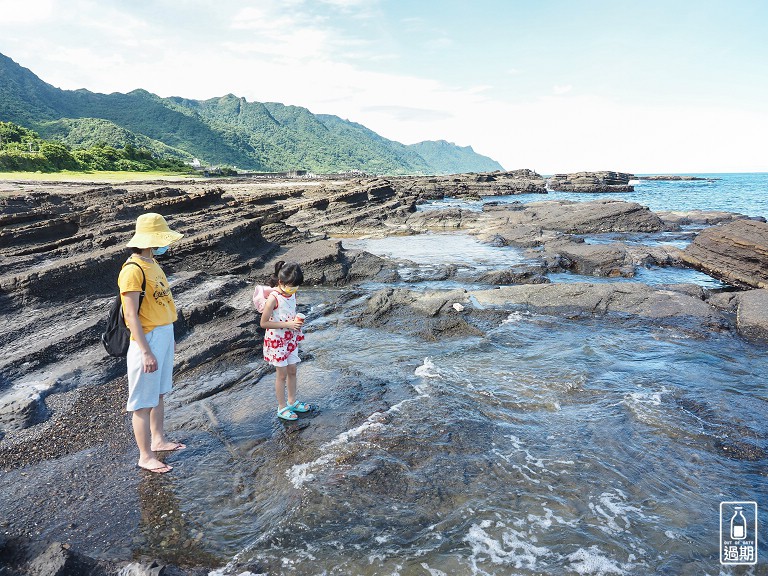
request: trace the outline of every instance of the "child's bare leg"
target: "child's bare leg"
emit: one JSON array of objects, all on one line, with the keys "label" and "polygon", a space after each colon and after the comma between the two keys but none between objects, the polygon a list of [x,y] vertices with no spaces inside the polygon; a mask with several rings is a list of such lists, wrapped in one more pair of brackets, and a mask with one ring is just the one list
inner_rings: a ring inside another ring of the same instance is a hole
[{"label": "child's bare leg", "polygon": [[285,392],[287,372],[288,372],[287,367],[276,367],[275,391],[279,409],[286,408],[286,403]]},{"label": "child's bare leg", "polygon": [[133,412],[132,417],[132,422],[134,434],[140,454],[138,465],[144,468],[163,470],[172,468],[158,460],[154,452],[151,447],[151,429],[150,425],[151,417],[151,408],[143,408]]},{"label": "child's bare leg", "polygon": [[288,401],[288,404],[292,404],[296,402],[297,380],[297,364],[291,364],[286,367],[287,371],[286,382]]}]

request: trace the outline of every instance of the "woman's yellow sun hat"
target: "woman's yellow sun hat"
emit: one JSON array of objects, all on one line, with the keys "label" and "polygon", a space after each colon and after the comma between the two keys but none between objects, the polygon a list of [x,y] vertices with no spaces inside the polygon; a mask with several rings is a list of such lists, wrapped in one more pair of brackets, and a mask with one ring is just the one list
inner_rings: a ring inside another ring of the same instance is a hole
[{"label": "woman's yellow sun hat", "polygon": [[136,221],[136,228],[135,233],[126,246],[143,249],[161,247],[166,246],[182,238],[183,234],[172,231],[162,215],[155,213],[146,213],[139,216]]}]

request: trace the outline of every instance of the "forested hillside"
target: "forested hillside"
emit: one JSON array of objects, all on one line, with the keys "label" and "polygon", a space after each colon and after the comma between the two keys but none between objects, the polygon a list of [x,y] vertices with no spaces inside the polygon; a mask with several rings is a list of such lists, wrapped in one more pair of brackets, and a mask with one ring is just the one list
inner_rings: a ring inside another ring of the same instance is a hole
[{"label": "forested hillside", "polygon": [[127,146],[148,151],[157,158],[199,159],[205,164],[235,166],[240,169],[260,171],[282,171],[302,169],[318,173],[326,173],[358,170],[373,174],[439,174],[503,169],[497,162],[475,153],[470,147],[462,148],[446,142],[424,142],[410,147],[385,138],[359,124],[328,115],[316,115],[305,108],[274,103],[249,102],[232,94],[203,101],[180,98],[161,98],[144,90],[137,90],[127,93],[99,94],[84,89],[71,91],[55,88],[0,53],[0,121],[12,122],[38,132],[42,138],[58,140],[73,149],[104,145],[119,149]]},{"label": "forested hillside", "polygon": [[461,147],[443,140],[437,141],[426,141],[411,145],[412,149],[420,155],[436,174],[442,174],[476,172],[490,172],[503,169],[499,163],[490,158],[476,153],[471,146]]},{"label": "forested hillside", "polygon": [[[143,172],[153,170],[187,171],[191,170],[177,154],[159,154],[149,149],[127,141],[118,147],[112,146],[102,141],[86,146],[73,147],[66,143],[58,140],[46,140],[33,131],[13,123],[0,121],[0,171],[53,172],[65,170],[78,171],[126,171]],[[129,132],[125,138],[133,138]],[[87,121],[83,125],[87,125],[94,121]]]}]

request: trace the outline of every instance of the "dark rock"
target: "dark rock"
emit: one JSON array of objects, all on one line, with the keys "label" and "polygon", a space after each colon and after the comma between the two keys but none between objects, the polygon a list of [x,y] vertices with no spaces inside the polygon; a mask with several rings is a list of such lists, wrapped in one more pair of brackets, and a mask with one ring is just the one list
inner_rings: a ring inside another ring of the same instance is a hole
[{"label": "dark rock", "polygon": [[591,244],[566,241],[567,242],[556,242],[546,245],[545,252],[559,254],[559,266],[581,275],[586,275],[610,277],[629,277],[634,276],[634,266],[625,246],[619,243],[609,244]]},{"label": "dark rock", "polygon": [[483,242],[496,246],[507,246],[511,245],[530,248],[540,246],[552,238],[557,238],[558,234],[547,233],[540,226],[532,224],[503,223],[499,224],[491,222],[486,228],[478,233],[478,238]]},{"label": "dark rock", "polygon": [[582,234],[612,232],[660,232],[664,227],[660,219],[646,207],[636,203],[605,199],[587,202],[547,201],[530,203],[521,209],[516,207],[509,210],[499,209],[486,213],[486,217],[478,221],[478,225],[483,223],[486,233],[497,230],[506,230],[522,224],[538,227],[542,229],[575,234]]},{"label": "dark rock", "polygon": [[103,574],[103,571],[97,570],[97,562],[93,559],[70,550],[68,546],[58,542],[54,542],[29,561],[26,570],[27,576],[85,576],[99,574]]},{"label": "dark rock", "polygon": [[3,395],[0,399],[0,430],[15,430],[25,428],[46,420],[48,412],[40,392],[25,387],[16,391]]},{"label": "dark rock", "polygon": [[487,272],[477,280],[482,283],[498,285],[533,284],[547,283],[551,281],[545,275],[546,270],[541,266],[530,266],[512,269]]},{"label": "dark rock", "polygon": [[768,289],[759,289],[740,293],[736,297],[738,303],[737,314],[737,328],[740,334],[750,339],[761,340],[768,340]]},{"label": "dark rock", "polygon": [[598,315],[610,313],[622,313],[653,320],[691,320],[702,327],[712,329],[725,329],[729,325],[722,316],[700,299],[675,291],[659,289],[641,283],[622,282],[618,283],[562,283],[510,286],[491,290],[470,292],[479,304],[491,307],[498,306],[523,305],[546,311]]},{"label": "dark rock", "polygon": [[486,196],[512,195],[530,193],[546,194],[545,179],[534,171],[525,169],[506,172],[497,172],[478,174],[462,174],[422,178],[402,178],[394,181],[394,185],[398,188],[426,199],[441,199],[447,197],[480,198]]},{"label": "dark rock", "polygon": [[682,257],[683,251],[675,246],[669,245],[647,246],[627,245],[626,249],[634,265],[646,267],[655,266],[674,266],[683,267],[683,262]]},{"label": "dark rock", "polygon": [[454,230],[466,227],[468,223],[473,222],[477,220],[477,214],[470,211],[459,209],[441,209],[429,211],[418,212],[408,217],[406,224],[411,228],[418,231],[433,230],[439,231]]},{"label": "dark rock", "polygon": [[750,217],[742,214],[722,211],[688,210],[690,211],[657,211],[656,213],[665,223],[677,226],[694,224],[711,225],[742,219],[752,219],[765,222],[765,218],[761,217]]},{"label": "dark rock", "polygon": [[702,177],[679,175],[651,175],[649,176],[643,176],[633,177],[639,180],[658,181],[707,181],[711,182],[719,180],[721,178]]},{"label": "dark rock", "polygon": [[419,293],[404,289],[382,289],[374,294],[367,300],[364,309],[352,320],[356,326],[384,328],[394,331],[418,335],[426,340],[435,341],[445,338],[461,337],[482,335],[483,331],[469,321],[464,313],[468,304],[466,292],[462,290]]},{"label": "dark rock", "polygon": [[536,222],[544,228],[552,229],[564,232],[581,234],[607,232],[656,232],[661,230],[663,226],[659,218],[646,207],[636,203],[608,200],[568,204],[540,204],[530,209],[534,211],[532,216]]},{"label": "dark rock", "polygon": [[35,541],[20,537],[9,539],[0,537],[0,575],[5,576],[206,576],[210,570],[194,568],[183,569],[177,566],[162,564],[156,561],[128,563],[103,559],[97,559],[85,554],[69,545],[58,542]]},{"label": "dark rock", "polygon": [[290,249],[284,254],[279,257],[280,260],[297,262],[301,266],[304,276],[304,280],[307,285],[329,284],[334,285],[343,283],[349,267],[340,241],[320,240],[311,243],[301,244]]},{"label": "dark rock", "polygon": [[707,296],[706,290],[701,286],[695,284],[683,283],[676,284],[664,284],[656,285],[657,289],[679,292],[701,300],[705,300]]},{"label": "dark rock", "polygon": [[739,292],[733,291],[723,291],[721,292],[716,292],[708,296],[706,300],[710,305],[726,313],[736,313],[738,305],[738,298]]},{"label": "dark rock", "polygon": [[634,191],[634,186],[630,185],[629,182],[633,175],[624,173],[605,171],[600,172],[584,172],[565,174],[556,174],[550,177],[547,181],[547,187],[552,191],[591,193],[616,192],[630,192]]},{"label": "dark rock", "polygon": [[768,224],[752,220],[736,220],[724,224],[708,228],[699,233],[691,244],[684,250],[683,260],[693,267],[731,285],[742,288],[757,288],[768,287]]}]

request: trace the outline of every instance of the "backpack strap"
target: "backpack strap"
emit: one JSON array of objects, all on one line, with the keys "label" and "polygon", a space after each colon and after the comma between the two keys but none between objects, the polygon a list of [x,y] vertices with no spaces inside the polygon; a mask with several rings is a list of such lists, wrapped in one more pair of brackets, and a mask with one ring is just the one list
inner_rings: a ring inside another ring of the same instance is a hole
[{"label": "backpack strap", "polygon": [[123,267],[130,264],[137,266],[141,272],[142,276],[142,289],[139,296],[139,305],[137,309],[137,313],[140,308],[144,298],[146,289],[146,277],[142,267],[136,262],[129,260],[123,265]]}]

